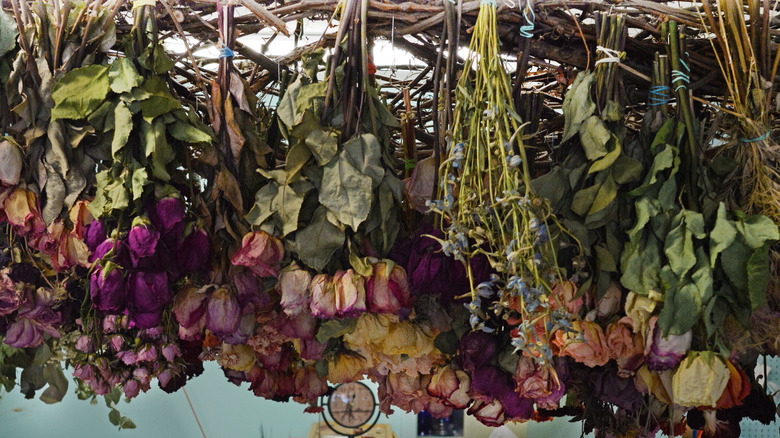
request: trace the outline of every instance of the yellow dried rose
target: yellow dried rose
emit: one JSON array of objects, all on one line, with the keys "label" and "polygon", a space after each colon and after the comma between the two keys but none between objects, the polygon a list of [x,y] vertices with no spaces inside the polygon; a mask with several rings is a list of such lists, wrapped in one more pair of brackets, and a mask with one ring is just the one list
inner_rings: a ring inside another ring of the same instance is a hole
[{"label": "yellow dried rose", "polygon": [[255,363],[256,358],[256,354],[250,346],[242,344],[238,345],[223,344],[221,351],[216,358],[217,363],[221,366],[235,371],[244,372],[249,371]]},{"label": "yellow dried rose", "polygon": [[717,353],[706,351],[696,352],[692,350],[680,364],[673,376],[672,381],[673,399],[676,404],[687,407],[715,407],[728,383],[730,376],[730,372],[725,359]]},{"label": "yellow dried rose", "polygon": [[625,310],[627,316],[630,317],[633,323],[633,328],[635,333],[644,333],[647,327],[647,323],[650,319],[658,303],[663,300],[663,295],[652,291],[646,297],[630,291],[626,299]]}]

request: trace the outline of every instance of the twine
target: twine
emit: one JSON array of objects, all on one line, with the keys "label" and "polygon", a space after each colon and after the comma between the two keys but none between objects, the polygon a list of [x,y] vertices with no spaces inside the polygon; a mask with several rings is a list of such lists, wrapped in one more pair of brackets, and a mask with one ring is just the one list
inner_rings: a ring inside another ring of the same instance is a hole
[{"label": "twine", "polygon": [[597,46],[596,53],[603,53],[606,57],[598,60],[594,63],[597,67],[599,64],[608,63],[621,63],[622,58],[625,56],[625,52],[618,51],[616,50],[601,46]]},{"label": "twine", "polygon": [[[524,18],[527,24],[520,26],[519,31],[520,35],[526,38],[532,38],[534,34],[530,33],[534,30],[535,13],[533,10],[533,8],[527,5],[523,12]],[[528,13],[530,10],[530,18]]]}]

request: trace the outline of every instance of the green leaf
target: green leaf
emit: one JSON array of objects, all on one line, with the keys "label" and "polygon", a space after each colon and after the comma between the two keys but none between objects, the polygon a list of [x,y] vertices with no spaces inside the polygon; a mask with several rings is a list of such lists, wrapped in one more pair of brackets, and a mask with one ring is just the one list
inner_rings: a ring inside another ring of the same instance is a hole
[{"label": "green leaf", "polygon": [[617,272],[617,264],[612,254],[604,246],[600,245],[596,245],[592,248],[594,248],[596,254],[597,266],[599,271],[608,272]]},{"label": "green leaf", "polygon": [[[702,231],[698,227],[703,227],[703,219],[700,213],[690,212],[683,210],[673,220],[674,226],[666,237],[664,250],[668,260],[670,268],[679,277],[683,277],[696,263],[696,255],[694,251],[694,245],[693,238],[694,234],[702,235]],[[687,217],[687,214],[691,214],[690,222]]]},{"label": "green leaf", "polygon": [[49,404],[56,403],[62,400],[68,389],[68,381],[62,370],[58,364],[49,363],[44,366],[43,371],[43,376],[49,385],[47,389],[42,394],[40,398],[43,402]]},{"label": "green leaf", "polygon": [[739,238],[733,241],[728,247],[721,252],[721,266],[731,282],[738,291],[747,291],[748,287],[747,267],[746,269],[747,261],[750,259],[754,252],[748,245],[743,242],[743,239]]},{"label": "green leaf", "polygon": [[18,34],[17,25],[12,15],[6,13],[0,10],[0,58],[4,57],[5,55],[16,47],[16,42]]},{"label": "green leaf", "polygon": [[181,108],[181,102],[172,95],[163,79],[157,76],[153,76],[146,80],[142,86],[143,90],[148,96],[140,102],[140,108],[144,118],[149,122],[153,119],[158,116]]},{"label": "green leaf", "polygon": [[593,163],[588,170],[588,174],[598,172],[606,169],[613,165],[617,159],[621,156],[622,149],[619,141],[617,137],[613,134],[610,142],[614,143],[614,147],[604,156]]},{"label": "green leaf", "polygon": [[136,201],[142,198],[144,186],[151,184],[151,181],[148,180],[148,175],[146,169],[141,166],[133,171],[131,180],[132,192],[133,196],[132,197],[133,201]]},{"label": "green leaf", "polygon": [[335,252],[343,247],[345,240],[345,236],[344,232],[328,221],[326,215],[327,209],[320,207],[315,211],[314,216],[310,224],[296,233],[294,244],[295,249],[302,262],[314,269],[319,271],[323,269]]},{"label": "green leaf", "polygon": [[761,248],[766,242],[779,240],[778,228],[774,221],[768,217],[763,215],[755,215],[739,222],[736,226],[744,238],[746,243],[753,249]]},{"label": "green leaf", "polygon": [[166,73],[174,67],[174,63],[167,55],[162,44],[157,44],[146,49],[139,58],[139,61],[141,65],[157,74],[161,75]]},{"label": "green leaf", "polygon": [[313,154],[310,149],[305,146],[304,144],[299,142],[290,148],[287,154],[285,162],[285,170],[287,174],[287,181],[297,180],[300,173],[303,168],[309,161]]},{"label": "green leaf", "polygon": [[612,135],[604,123],[599,117],[594,115],[585,120],[579,128],[580,137],[584,152],[588,160],[593,161],[605,156],[608,152],[606,146]]},{"label": "green leaf", "polygon": [[618,184],[625,184],[638,181],[641,179],[643,167],[639,161],[621,154],[615,161],[613,165],[613,176]]},{"label": "green leaf", "polygon": [[731,245],[737,235],[737,230],[733,222],[729,220],[725,204],[721,202],[718,209],[716,221],[714,227],[710,233],[710,261],[711,267],[715,267],[718,255],[725,249]]},{"label": "green leaf", "polygon": [[373,266],[369,261],[367,257],[359,257],[355,251],[351,250],[349,257],[349,262],[353,269],[359,274],[365,277],[371,277],[373,274]]},{"label": "green leaf", "polygon": [[306,137],[305,140],[305,144],[313,154],[319,165],[323,166],[333,159],[338,151],[338,136],[336,132],[326,132],[321,129],[312,129]]},{"label": "green leaf", "polygon": [[121,419],[121,415],[119,411],[115,409],[111,409],[108,416],[109,420],[110,421],[112,425],[119,426],[120,424]]},{"label": "green leaf", "polygon": [[599,189],[599,190],[588,213],[588,216],[593,215],[609,206],[615,199],[617,195],[617,186],[612,176],[610,174],[605,180]]},{"label": "green leaf", "polygon": [[118,152],[126,145],[133,128],[132,114],[124,102],[119,102],[114,109],[114,134],[111,147],[112,155],[116,160]]},{"label": "green leaf", "polygon": [[97,109],[104,102],[109,90],[109,83],[108,66],[98,65],[91,65],[75,69],[67,73],[57,82],[52,91],[52,95],[55,105],[51,113],[52,119],[84,119]]},{"label": "green leaf", "polygon": [[141,128],[140,132],[145,157],[150,158],[151,169],[153,176],[167,182],[171,178],[166,169],[167,164],[171,162],[176,155],[167,141],[166,134],[166,125],[160,120],[155,120],[150,124],[145,118],[141,124]]},{"label": "green leaf", "polygon": [[664,305],[658,317],[658,324],[661,329],[664,336],[673,335],[682,335],[693,327],[701,317],[702,307],[698,290],[694,283],[686,283],[678,290],[668,290],[665,295]]},{"label": "green leaf", "polygon": [[349,226],[356,231],[360,225],[368,216],[373,201],[372,184],[372,178],[361,173],[352,163],[346,152],[342,152],[324,167],[321,190],[319,197],[320,203],[329,209],[339,221]]},{"label": "green leaf", "polygon": [[353,318],[351,319],[336,319],[323,322],[320,327],[315,336],[316,341],[323,344],[330,340],[354,332],[358,320]]},{"label": "green leaf", "polygon": [[305,196],[296,193],[289,185],[283,185],[272,202],[271,208],[279,217],[282,223],[282,237],[298,229],[298,216]]},{"label": "green leaf", "polygon": [[562,139],[562,143],[570,139],[576,133],[580,130],[580,125],[594,113],[596,106],[590,97],[591,87],[595,79],[595,75],[593,71],[579,73],[572,84],[564,99],[562,107],[565,118],[564,130]]},{"label": "green leaf", "polygon": [[348,141],[344,144],[343,149],[342,156],[346,157],[352,165],[356,169],[363,175],[370,177],[372,182],[372,189],[376,189],[382,181],[385,173],[384,169],[381,165],[381,147],[377,138],[372,134],[363,134]]},{"label": "green leaf", "polygon": [[642,295],[646,295],[651,291],[661,292],[659,274],[661,270],[662,262],[661,248],[656,238],[652,236],[652,233],[646,232],[643,236],[635,241],[633,240],[627,244],[623,251],[621,258],[621,272],[622,270],[621,282],[626,288]]},{"label": "green leaf", "polygon": [[188,143],[208,143],[212,141],[212,137],[209,133],[204,131],[189,123],[179,120],[177,120],[167,126],[168,133],[175,139]]},{"label": "green leaf", "polygon": [[296,122],[297,117],[296,104],[297,95],[304,84],[304,77],[300,74],[297,79],[285,90],[277,108],[277,116],[280,123],[288,130],[292,129]]},{"label": "green leaf", "polygon": [[139,86],[143,83],[143,78],[137,71],[132,61],[127,58],[117,58],[111,65],[109,69],[109,77],[110,87],[112,91],[118,94],[128,92],[133,88]]},{"label": "green leaf", "polygon": [[590,187],[580,190],[574,194],[571,206],[573,212],[580,216],[585,216],[592,206],[595,199],[602,185],[597,183]]},{"label": "green leaf", "polygon": [[278,185],[274,182],[270,182],[259,189],[255,196],[255,203],[246,216],[247,222],[252,225],[258,226],[262,224],[273,215],[274,211],[271,207],[273,200],[275,199],[278,192]]},{"label": "green leaf", "polygon": [[[459,338],[454,330],[450,330],[445,332],[439,333],[434,339],[434,345],[438,350],[447,355],[453,355],[457,353],[458,346],[459,342]],[[519,356],[513,355],[518,359],[519,359]]]},{"label": "green leaf", "polygon": [[763,306],[766,302],[766,293],[769,282],[770,275],[769,258],[770,243],[767,242],[761,247],[753,252],[747,262],[747,271],[748,289],[752,311]]}]

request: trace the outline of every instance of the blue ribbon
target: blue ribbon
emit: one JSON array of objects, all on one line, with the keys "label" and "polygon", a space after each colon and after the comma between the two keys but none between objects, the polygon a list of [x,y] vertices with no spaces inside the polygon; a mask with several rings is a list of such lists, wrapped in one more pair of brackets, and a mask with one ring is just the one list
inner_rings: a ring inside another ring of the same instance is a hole
[{"label": "blue ribbon", "polygon": [[748,139],[742,138],[739,140],[744,143],[749,143],[756,142],[767,139],[769,137],[770,133],[768,130],[767,132],[760,136],[752,139]]},{"label": "blue ribbon", "polygon": [[670,101],[670,97],[668,92],[671,90],[669,86],[661,85],[657,86],[650,87],[649,106],[657,106],[664,105]]},{"label": "blue ribbon", "polygon": [[[531,7],[526,6],[523,13],[524,18],[527,24],[520,26],[519,31],[520,35],[526,38],[532,38],[534,34],[530,33],[534,30],[535,13]],[[530,10],[530,18],[528,13]]]}]

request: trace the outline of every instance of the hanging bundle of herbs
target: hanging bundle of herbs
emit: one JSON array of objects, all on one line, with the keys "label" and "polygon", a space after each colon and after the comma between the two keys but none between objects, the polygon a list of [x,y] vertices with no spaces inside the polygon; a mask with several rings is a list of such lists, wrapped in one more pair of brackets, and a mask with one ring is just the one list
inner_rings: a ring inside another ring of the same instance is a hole
[{"label": "hanging bundle of herbs", "polygon": [[[554,289],[567,280],[566,273],[557,263],[558,251],[563,233],[546,199],[537,195],[532,188],[526,148],[521,141],[521,122],[513,107],[511,86],[505,71],[497,37],[496,3],[483,0],[473,33],[465,68],[456,88],[456,100],[453,123],[448,143],[448,156],[440,168],[440,200],[432,202],[432,208],[442,216],[441,224],[446,236],[441,242],[443,252],[465,263],[471,283],[472,328],[493,333],[505,318],[519,325],[513,333],[513,346],[551,367],[552,354],[549,341],[558,328],[570,326],[570,315],[558,304]],[[495,273],[486,281],[476,284],[470,261],[476,257],[486,257]],[[489,303],[497,299],[500,304],[489,309]]]}]

